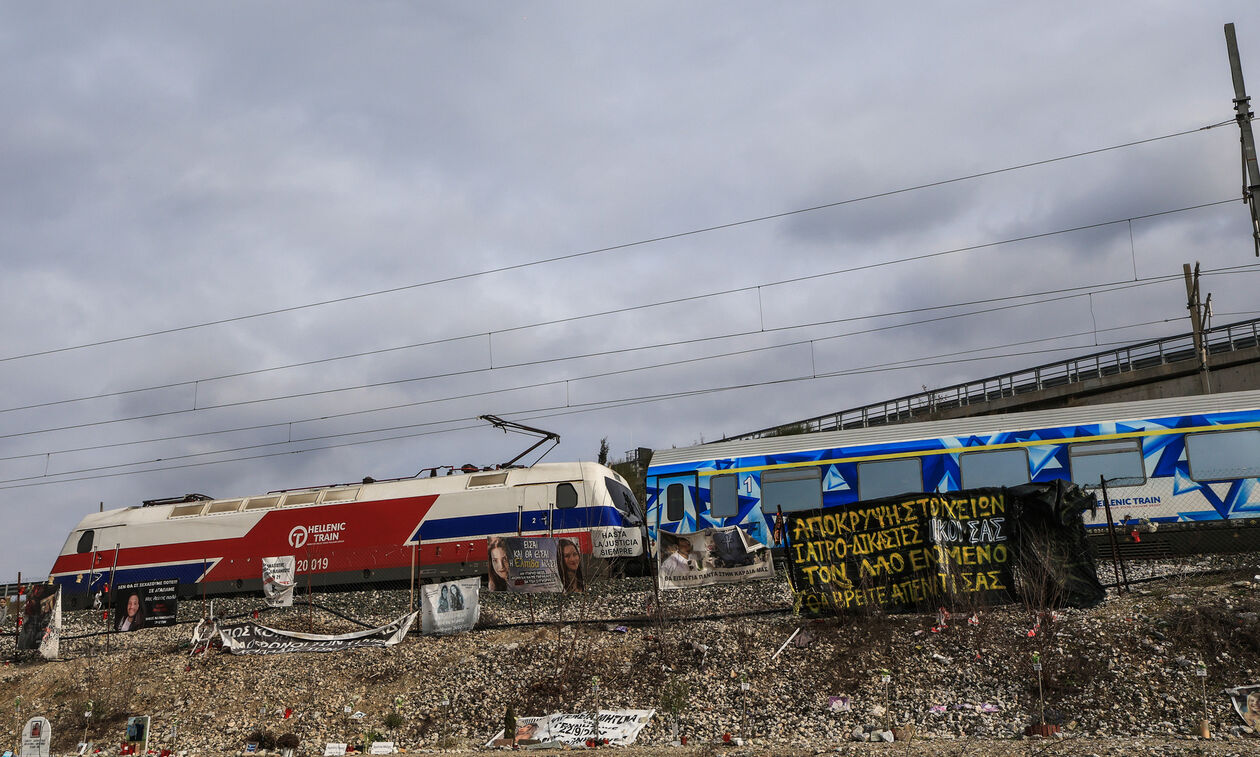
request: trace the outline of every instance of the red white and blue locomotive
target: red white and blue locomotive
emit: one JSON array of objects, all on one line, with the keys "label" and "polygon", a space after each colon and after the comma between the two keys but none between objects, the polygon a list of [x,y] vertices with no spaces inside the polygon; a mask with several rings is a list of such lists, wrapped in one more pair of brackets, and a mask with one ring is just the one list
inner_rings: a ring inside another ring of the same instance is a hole
[{"label": "red white and blue locomotive", "polygon": [[178,578],[183,596],[247,592],[261,589],[261,558],[294,555],[299,585],[317,587],[391,583],[486,573],[486,538],[495,535],[555,536],[575,539],[583,553],[601,557],[635,556],[642,553],[641,510],[624,478],[604,465],[584,463],[539,463],[530,467],[481,470],[465,467],[448,475],[411,478],[280,491],[257,496],[216,499],[195,495],[87,515],[69,535],[50,573],[69,608],[85,607],[104,585]]}]

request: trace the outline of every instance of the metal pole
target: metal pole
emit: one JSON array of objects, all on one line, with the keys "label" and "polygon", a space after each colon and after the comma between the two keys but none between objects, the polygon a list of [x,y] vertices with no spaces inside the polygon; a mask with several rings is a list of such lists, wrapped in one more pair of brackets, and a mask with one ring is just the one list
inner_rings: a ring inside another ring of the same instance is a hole
[{"label": "metal pole", "polygon": [[1183,273],[1185,280],[1187,295],[1187,307],[1190,313],[1193,331],[1193,341],[1200,368],[1202,390],[1203,394],[1211,394],[1207,351],[1203,332],[1202,311],[1199,283],[1199,265],[1196,261],[1192,275],[1189,263],[1183,265]]},{"label": "metal pole", "polygon": [[[652,582],[656,611],[663,620],[663,609],[661,603],[661,597],[659,585],[659,551],[651,540],[647,525],[647,514],[645,509],[642,527],[643,549],[649,564],[649,572],[652,577]],[[657,493],[657,507],[656,530],[659,540],[659,535],[661,511],[659,476],[655,477]],[[646,509],[646,493],[647,483],[645,478],[645,507]]]},{"label": "metal pole", "polygon": [[1256,255],[1260,257],[1260,215],[1256,203],[1256,195],[1260,190],[1260,165],[1257,160],[1257,151],[1251,125],[1253,115],[1249,108],[1250,99],[1246,94],[1235,31],[1233,23],[1227,23],[1224,27],[1235,95],[1234,103],[1236,112],[1236,120],[1240,128],[1243,170],[1243,198],[1249,206],[1253,228],[1253,241]]},{"label": "metal pole", "polygon": [[313,618],[313,613],[312,580],[311,575],[313,571],[310,558],[310,549],[308,545],[306,550],[307,558],[308,598],[307,604],[308,608],[308,632],[313,633],[314,629]]},{"label": "metal pole", "polygon": [[415,608],[416,573],[417,551],[417,545],[413,543],[411,559],[411,572],[409,578],[409,590],[410,594],[409,607],[409,612],[414,612]]},{"label": "metal pole", "polygon": [[777,517],[783,520],[783,545],[787,576],[790,588],[795,592],[796,589],[793,577],[790,559],[790,539],[786,519],[784,518],[781,505],[776,505]]},{"label": "metal pole", "polygon": [[599,709],[599,676],[592,676],[593,699],[592,742],[594,746],[599,746],[600,738],[600,731],[598,723]]},{"label": "metal pole", "polygon": [[207,607],[206,602],[208,571],[208,558],[203,557],[203,573],[201,577],[202,591],[202,602],[203,618],[207,616]]},{"label": "metal pole", "polygon": [[[116,543],[113,563],[111,567],[109,587],[110,601],[116,592],[115,579],[120,547],[120,543]],[[112,651],[112,646],[110,630],[110,623],[106,621],[107,654]],[[108,613],[103,614],[108,618]]]},{"label": "metal pole", "polygon": [[[97,556],[97,550],[95,544],[93,544],[92,555],[92,561],[89,573],[88,593],[89,597],[94,597],[93,590],[95,580],[95,567]],[[90,686],[93,668],[94,637],[89,637],[88,642],[88,664],[89,690],[92,690]],[[87,725],[85,722],[85,732],[84,741],[86,743]]]},{"label": "metal pole", "polygon": [[1109,538],[1112,550],[1113,564],[1116,574],[1117,590],[1120,591],[1122,585],[1125,592],[1129,591],[1127,576],[1123,561],[1120,557],[1117,538],[1104,477],[1100,475],[1100,485],[1108,524]]}]

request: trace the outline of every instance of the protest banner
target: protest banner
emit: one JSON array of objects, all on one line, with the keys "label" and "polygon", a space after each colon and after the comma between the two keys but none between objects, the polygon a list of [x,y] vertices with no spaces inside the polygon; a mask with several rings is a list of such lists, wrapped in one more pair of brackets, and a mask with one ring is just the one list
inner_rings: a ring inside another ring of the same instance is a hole
[{"label": "protest banner", "polygon": [[422,586],[422,603],[421,618],[423,634],[441,634],[462,632],[471,630],[478,621],[480,613],[479,595],[480,579],[474,577],[444,583]]},{"label": "protest banner", "polygon": [[659,588],[663,589],[677,589],[771,578],[774,574],[773,559],[770,550],[736,526],[703,529],[692,533],[676,534],[659,531],[657,545]]},{"label": "protest banner", "polygon": [[252,623],[239,624],[222,627],[219,632],[224,649],[234,654],[258,655],[297,652],[332,652],[355,648],[392,646],[402,641],[418,614],[413,611],[384,626],[346,634],[334,635],[310,634],[277,630]]},{"label": "protest banner", "polygon": [[643,550],[642,534],[639,530],[617,527],[602,527],[592,529],[591,533],[592,549],[591,556],[597,558],[636,557],[642,554]]},{"label": "protest banner", "polygon": [[116,586],[113,593],[113,605],[116,631],[125,632],[135,631],[147,627],[171,626],[176,624],[177,612],[178,579],[162,579],[156,580],[127,583]]},{"label": "protest banner", "polygon": [[[588,740],[595,738],[601,741],[607,739],[610,746],[627,746],[635,742],[639,733],[653,717],[655,710],[598,710],[598,734],[593,734],[592,713],[555,713],[540,717],[525,717],[517,719],[516,739],[543,742],[556,742],[572,746],[584,746]],[[501,729],[485,746],[492,747],[504,738],[508,738]]]},{"label": "protest banner", "polygon": [[1085,541],[1081,514],[1090,498],[1076,487],[1048,484],[899,496],[791,514],[787,526],[795,609],[805,615],[841,613],[875,607],[890,612],[925,610],[940,606],[967,607],[1013,601],[1013,569],[1019,567],[1025,575],[1039,556],[1036,547],[1052,541],[1057,558],[1054,579],[1063,585],[1058,595],[1067,603],[1087,604],[1102,597]]},{"label": "protest banner", "polygon": [[[564,591],[566,586],[572,586],[575,591],[581,590],[582,578],[580,563],[580,551],[573,540],[548,537],[507,537],[489,537],[487,544],[489,578],[488,587],[490,591],[507,591],[519,593],[556,593]],[[579,564],[575,572],[562,563],[562,551],[568,555],[578,554]]]},{"label": "protest banner", "polygon": [[844,611],[874,606],[893,612],[926,609],[961,595],[973,595],[977,601],[999,601],[1011,586],[1006,493],[999,489],[881,499],[849,506],[791,514],[787,525],[796,609],[806,614]]},{"label": "protest banner", "polygon": [[50,660],[59,658],[60,652],[60,641],[62,630],[62,600],[61,587],[58,586],[52,598],[52,610],[39,646],[39,651],[42,658]]},{"label": "protest banner", "polygon": [[40,655],[46,659],[56,659],[59,655],[59,644],[62,627],[60,587],[49,584],[35,584],[25,595],[25,601],[22,607],[22,624],[16,640],[16,649],[24,651],[38,651]]},{"label": "protest banner", "polygon": [[293,605],[294,594],[296,561],[294,556],[287,556],[262,558],[262,584],[265,601],[268,607],[289,607]]}]

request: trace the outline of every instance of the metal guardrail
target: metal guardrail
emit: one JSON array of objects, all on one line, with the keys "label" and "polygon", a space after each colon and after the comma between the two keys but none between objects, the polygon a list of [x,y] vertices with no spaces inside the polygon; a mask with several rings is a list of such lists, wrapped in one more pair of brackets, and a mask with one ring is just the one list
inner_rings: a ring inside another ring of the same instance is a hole
[{"label": "metal guardrail", "polygon": [[[787,429],[812,432],[857,428],[903,422],[936,412],[1130,372],[1195,359],[1193,334],[1188,333],[1136,344],[915,394],[724,438],[720,441],[748,440],[776,435]],[[1213,328],[1204,332],[1206,347],[1210,354],[1220,354],[1260,346],[1260,318]]]},{"label": "metal guardrail", "polygon": [[31,586],[32,584],[41,583],[46,579],[40,579],[32,581],[23,581],[20,585],[16,582],[4,583],[0,583],[0,598],[7,597],[15,597],[19,593],[18,589],[22,586]]}]

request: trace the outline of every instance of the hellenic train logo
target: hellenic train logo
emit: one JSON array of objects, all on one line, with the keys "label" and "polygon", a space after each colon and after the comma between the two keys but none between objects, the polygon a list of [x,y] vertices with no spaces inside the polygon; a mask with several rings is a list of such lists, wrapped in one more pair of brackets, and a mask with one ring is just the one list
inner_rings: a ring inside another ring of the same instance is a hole
[{"label": "hellenic train logo", "polygon": [[346,531],[347,523],[342,522],[338,523],[329,523],[312,525],[308,527],[300,525],[296,526],[289,532],[288,539],[289,544],[295,549],[300,549],[310,541],[316,544],[338,543],[342,541],[342,534]]}]

